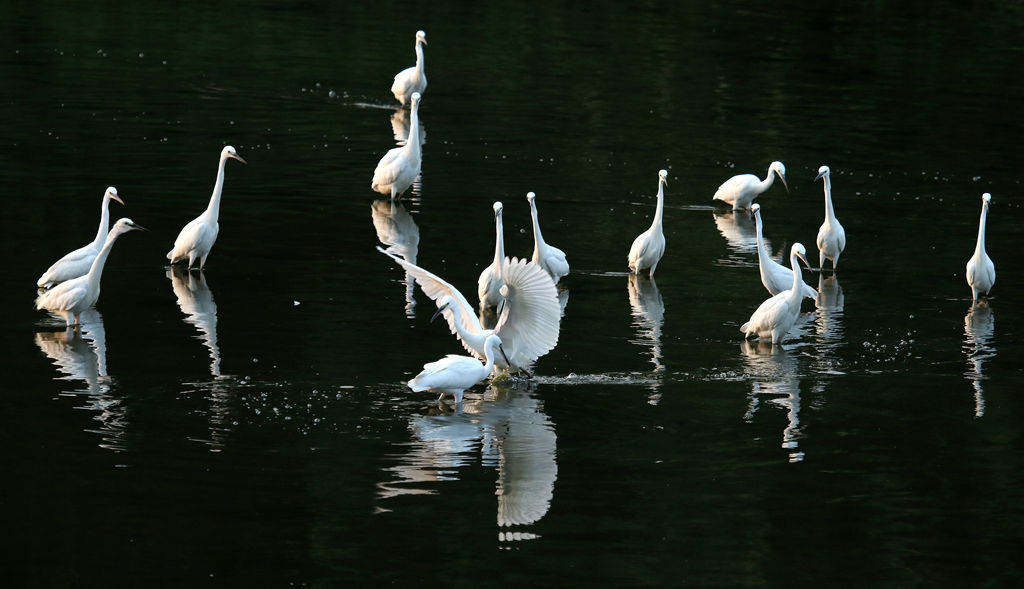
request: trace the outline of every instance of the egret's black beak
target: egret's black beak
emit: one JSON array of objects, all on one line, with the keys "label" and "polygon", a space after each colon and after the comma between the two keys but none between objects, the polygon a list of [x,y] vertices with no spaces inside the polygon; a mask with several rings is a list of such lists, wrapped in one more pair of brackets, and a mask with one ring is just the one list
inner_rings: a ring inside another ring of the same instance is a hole
[{"label": "egret's black beak", "polygon": [[824,176],[825,176],[826,172],[821,172],[815,177],[814,181],[816,181],[820,179]]},{"label": "egret's black beak", "polygon": [[132,227],[137,230],[148,231],[146,232],[151,231],[146,228],[140,225],[136,224],[133,223]]},{"label": "egret's black beak", "polygon": [[440,315],[447,309],[450,304],[451,303],[447,303],[441,307],[435,312],[431,318],[430,322],[434,322],[432,321],[437,318],[436,317]]}]

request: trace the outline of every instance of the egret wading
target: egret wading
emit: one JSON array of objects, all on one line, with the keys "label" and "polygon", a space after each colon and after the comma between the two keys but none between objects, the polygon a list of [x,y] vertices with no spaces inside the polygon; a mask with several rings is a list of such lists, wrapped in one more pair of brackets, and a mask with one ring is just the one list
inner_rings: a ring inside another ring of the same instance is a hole
[{"label": "egret wading", "polygon": [[427,84],[424,68],[424,55],[423,46],[428,45],[424,31],[418,30],[415,36],[416,65],[405,69],[395,75],[391,91],[404,107],[414,93],[424,93]]},{"label": "egret wading", "polygon": [[844,229],[836,217],[834,210],[831,193],[830,170],[828,166],[822,165],[815,180],[822,179],[824,184],[825,219],[819,230],[816,241],[819,252],[819,267],[823,272],[825,260],[830,259],[833,263],[833,272],[836,269],[839,257],[846,245],[846,238]]},{"label": "egret wading", "polygon": [[461,403],[465,389],[473,386],[486,378],[493,370],[499,352],[507,364],[508,360],[502,347],[502,341],[499,336],[492,334],[485,339],[483,346],[485,359],[483,365],[478,358],[458,355],[448,355],[437,361],[425,364],[422,371],[407,383],[411,390],[418,392],[429,390],[440,393],[439,402],[446,393],[454,395],[456,404]]},{"label": "egret wading", "polygon": [[101,206],[101,217],[98,229],[94,240],[90,243],[65,255],[47,269],[37,280],[37,286],[41,288],[49,288],[56,284],[84,275],[88,272],[105,241],[109,231],[109,204],[112,199],[124,205],[115,187],[111,186],[106,189]]},{"label": "egret wading", "polygon": [[492,263],[481,272],[478,281],[478,295],[480,308],[484,308],[497,306],[502,300],[500,290],[504,283],[502,279],[502,269],[505,260],[502,217],[502,211],[503,207],[501,202],[495,202],[493,206],[496,230],[496,239],[494,259]]},{"label": "egret wading", "polygon": [[659,183],[658,187],[656,211],[651,227],[646,231],[637,236],[633,242],[627,258],[630,271],[637,275],[643,269],[650,268],[649,276],[652,280],[657,265],[663,256],[666,244],[663,229],[664,189],[667,184],[667,170],[661,169],[659,173]]},{"label": "egret wading", "polygon": [[117,221],[106,237],[103,245],[93,262],[88,272],[84,275],[61,283],[39,295],[35,301],[35,308],[48,310],[55,313],[63,315],[68,326],[78,324],[80,314],[94,305],[98,300],[100,293],[100,281],[106,260],[115,242],[119,236],[130,231],[146,230],[126,217]]},{"label": "egret wading", "polygon": [[[776,262],[771,258],[763,239],[763,227],[760,212],[760,204],[754,203],[751,208],[755,217],[759,267],[762,282],[771,295],[776,295],[790,288],[793,278],[792,270]],[[816,299],[818,291],[806,283],[802,281],[802,295],[807,298]]]},{"label": "egret wading", "polygon": [[994,264],[986,252],[985,243],[987,216],[992,196],[985,192],[982,196],[982,209],[980,217],[977,242],[975,252],[966,264],[966,275],[967,281],[972,290],[972,297],[975,302],[983,292],[987,297],[995,282],[996,276]]},{"label": "egret wading", "polygon": [[769,166],[767,175],[764,180],[752,174],[743,174],[734,176],[721,184],[713,197],[713,200],[720,200],[732,206],[733,210],[738,210],[750,208],[752,201],[771,187],[777,174],[788,192],[785,176],[785,168],[781,161],[774,161]]},{"label": "egret wading", "polygon": [[766,300],[754,311],[749,320],[740,327],[740,331],[744,333],[746,338],[770,338],[773,344],[781,343],[795,323],[799,315],[804,285],[798,263],[799,258],[806,262],[806,251],[803,245],[796,242],[791,248],[790,261],[793,275],[790,289],[782,292]]},{"label": "egret wading", "polygon": [[245,164],[245,160],[237,154],[236,149],[229,145],[223,148],[220,155],[216,182],[207,208],[204,212],[184,226],[175,240],[173,248],[165,255],[172,265],[187,260],[190,270],[198,258],[201,271],[219,234],[219,213],[225,173],[225,166],[228,159],[235,159]]},{"label": "egret wading", "polygon": [[379,193],[389,195],[393,199],[397,198],[411,186],[421,171],[421,144],[419,134],[418,108],[421,97],[418,92],[411,94],[411,117],[409,138],[403,146],[392,148],[381,158],[374,171],[371,188]]},{"label": "egret wading", "polygon": [[560,278],[568,274],[570,269],[564,252],[558,248],[546,243],[543,238],[539,223],[539,218],[535,200],[536,196],[534,192],[528,192],[526,197],[530,204],[535,246],[532,258],[533,262],[545,270],[551,277],[556,285]]}]

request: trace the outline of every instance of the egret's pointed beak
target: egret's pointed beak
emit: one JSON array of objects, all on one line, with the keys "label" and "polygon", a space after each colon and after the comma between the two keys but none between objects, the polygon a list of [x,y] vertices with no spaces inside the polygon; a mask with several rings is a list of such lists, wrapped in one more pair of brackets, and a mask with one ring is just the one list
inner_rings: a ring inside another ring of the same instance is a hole
[{"label": "egret's pointed beak", "polygon": [[789,191],[787,182],[785,176],[782,174],[778,174],[778,175],[782,182],[788,194]]},{"label": "egret's pointed beak", "polygon": [[814,181],[816,181],[820,179],[824,176],[825,176],[826,172],[821,172],[815,177]]},{"label": "egret's pointed beak", "polygon": [[799,259],[803,262],[805,266],[808,270],[812,270],[812,268],[807,259],[804,255],[798,253],[797,255]]},{"label": "egret's pointed beak", "polygon": [[147,231],[151,231],[146,228],[140,225],[136,224],[133,223],[132,228],[136,230]]},{"label": "egret's pointed beak", "polygon": [[437,316],[441,315],[444,311],[448,309],[450,303],[446,303],[446,304],[442,306],[435,312],[431,318],[430,322],[434,322],[433,321]]},{"label": "egret's pointed beak", "polygon": [[498,348],[507,365],[512,366],[512,365],[507,356],[501,344],[499,344]]},{"label": "egret's pointed beak", "polygon": [[125,205],[124,201],[117,195],[115,194],[111,194],[110,196],[112,200],[115,200],[123,205]]},{"label": "egret's pointed beak", "polygon": [[239,161],[244,164],[248,163],[240,156],[236,154],[229,154],[229,158],[230,157]]}]

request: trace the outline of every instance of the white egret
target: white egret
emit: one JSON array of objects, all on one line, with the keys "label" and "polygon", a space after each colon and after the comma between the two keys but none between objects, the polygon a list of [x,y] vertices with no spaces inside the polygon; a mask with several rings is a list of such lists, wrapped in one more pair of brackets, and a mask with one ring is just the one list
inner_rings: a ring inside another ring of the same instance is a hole
[{"label": "white egret", "polygon": [[748,209],[755,198],[769,189],[772,185],[776,174],[782,181],[788,193],[785,175],[785,168],[781,161],[775,161],[770,164],[766,178],[762,180],[753,174],[743,174],[734,176],[721,184],[712,200],[720,200],[732,206],[733,210]]},{"label": "white egret", "polygon": [[492,334],[485,339],[484,346],[485,363],[481,364],[479,358],[456,355],[449,355],[437,361],[425,364],[423,370],[406,384],[415,392],[430,390],[440,393],[439,400],[447,393],[454,394],[456,403],[461,403],[464,390],[485,379],[493,371],[498,350],[508,361],[502,348],[502,341],[499,336]]},{"label": "white egret", "polygon": [[172,281],[172,289],[182,312],[186,315],[185,322],[194,325],[200,334],[196,337],[208,348],[211,360],[210,367],[211,375],[217,377],[221,376],[220,364],[221,360],[217,339],[217,306],[211,291],[206,282],[205,274],[201,271],[197,274],[179,266],[173,266],[166,271],[166,276]]},{"label": "white egret", "polygon": [[496,238],[495,253],[493,262],[481,272],[478,281],[478,293],[479,303],[481,308],[496,306],[502,301],[500,290],[504,283],[502,279],[502,269],[505,259],[502,220],[502,205],[500,201],[493,204],[496,229]]},{"label": "white egret", "polygon": [[105,242],[109,229],[109,200],[115,200],[124,205],[115,187],[111,186],[106,189],[101,206],[101,217],[96,236],[91,243],[67,254],[52,265],[43,273],[37,281],[37,286],[44,288],[49,288],[54,285],[83,275],[88,272],[94,260]]},{"label": "white egret", "polygon": [[229,145],[223,148],[220,154],[217,177],[213,191],[207,208],[204,212],[184,226],[175,240],[173,248],[165,255],[172,265],[187,260],[190,270],[198,258],[200,262],[200,271],[204,268],[206,260],[217,238],[219,231],[219,212],[224,180],[226,161],[230,158],[246,163],[233,147]]},{"label": "white egret", "polygon": [[390,149],[380,160],[375,170],[371,184],[372,189],[382,194],[389,194],[393,200],[409,188],[421,171],[421,147],[419,135],[418,108],[421,96],[417,92],[411,96],[411,112],[410,135],[405,145]]},{"label": "white egret", "polygon": [[649,278],[653,278],[656,267],[664,253],[666,243],[662,226],[664,203],[664,189],[667,184],[667,170],[661,169],[659,173],[659,182],[657,198],[656,212],[651,227],[646,231],[637,236],[632,244],[628,257],[628,265],[633,274],[638,274],[642,269],[650,268]]},{"label": "white egret", "polygon": [[744,332],[746,337],[765,338],[770,338],[773,344],[781,343],[795,323],[799,315],[801,301],[803,297],[803,281],[797,259],[803,259],[806,264],[806,251],[803,245],[795,242],[791,249],[790,259],[793,276],[791,288],[776,295],[764,301],[751,316],[749,320],[740,327],[740,331]]},{"label": "white egret", "polygon": [[[401,204],[394,200],[384,199],[374,200],[371,206],[373,224],[380,242],[386,246],[388,251],[392,252],[410,262],[416,263],[420,235],[419,230],[412,216]],[[415,281],[408,273],[405,280],[406,288],[406,315],[414,318],[416,301],[413,295],[415,286]]]},{"label": "white egret", "polygon": [[504,358],[497,358],[499,368],[525,369],[529,364],[555,347],[560,331],[560,307],[556,289],[547,272],[528,260],[506,259],[502,274],[505,283],[501,290],[503,301],[499,308],[497,324],[493,330],[484,328],[465,297],[453,286],[439,277],[378,247],[379,251],[400,265],[417,280],[425,294],[436,302],[438,310],[433,317],[443,313],[452,333],[456,335],[466,349],[481,358],[485,357],[484,343],[489,335],[495,334],[501,337],[508,362],[503,362]]},{"label": "white egret", "polygon": [[819,258],[819,267],[823,272],[825,260],[830,258],[833,262],[833,271],[835,271],[840,255],[845,248],[846,242],[845,232],[835,215],[831,194],[830,170],[828,166],[822,165],[819,169],[819,173],[815,180],[824,179],[825,219],[819,230],[816,242],[820,253]]},{"label": "white egret", "polygon": [[991,193],[985,193],[981,196],[983,201],[979,224],[979,229],[976,248],[974,253],[967,263],[966,268],[966,275],[967,281],[972,290],[972,299],[976,301],[982,292],[987,296],[993,286],[996,278],[994,264],[986,252],[985,245],[985,239],[987,216],[990,205]]},{"label": "white egret", "polygon": [[424,31],[418,30],[415,36],[416,65],[400,72],[395,76],[391,91],[404,106],[413,93],[424,93],[427,84],[424,68],[424,53],[421,45],[428,45]]},{"label": "white egret", "polygon": [[[762,283],[771,294],[775,295],[789,289],[793,279],[792,271],[771,258],[763,239],[763,226],[760,214],[760,205],[756,203],[750,208],[755,217],[759,267]],[[802,296],[813,299],[817,298],[817,291],[805,282],[802,282]]]},{"label": "white egret", "polygon": [[38,296],[35,302],[35,309],[45,309],[64,316],[68,326],[78,324],[81,313],[94,305],[98,299],[100,292],[100,280],[106,260],[118,236],[133,230],[145,230],[145,228],[136,224],[128,218],[118,220],[108,234],[103,246],[85,275],[63,282],[44,292]]},{"label": "white egret", "polygon": [[550,245],[544,241],[539,224],[539,218],[535,202],[536,193],[528,192],[526,197],[530,204],[535,245],[532,261],[548,272],[556,285],[560,278],[568,274],[570,269],[564,252],[558,248]]}]

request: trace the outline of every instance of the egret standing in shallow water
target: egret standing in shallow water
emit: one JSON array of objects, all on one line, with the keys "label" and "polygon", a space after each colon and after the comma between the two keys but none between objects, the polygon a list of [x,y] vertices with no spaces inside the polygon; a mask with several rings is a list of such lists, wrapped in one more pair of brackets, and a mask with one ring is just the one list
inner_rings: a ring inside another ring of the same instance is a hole
[{"label": "egret standing in shallow water", "polygon": [[200,262],[200,270],[202,270],[219,233],[219,212],[225,172],[226,161],[230,158],[246,163],[244,159],[240,157],[232,146],[228,145],[222,149],[219,160],[218,172],[214,188],[207,208],[204,212],[184,226],[175,241],[174,246],[166,255],[171,264],[187,260],[190,270],[198,258]]},{"label": "egret standing in shallow water", "polygon": [[439,400],[447,393],[454,394],[456,404],[461,403],[464,390],[483,380],[492,372],[496,358],[496,352],[500,352],[507,362],[500,337],[494,334],[487,336],[483,346],[486,361],[482,364],[477,358],[457,355],[449,355],[437,361],[425,364],[423,370],[406,384],[415,392],[430,390],[440,393]]},{"label": "egret standing in shallow water", "polygon": [[98,299],[100,292],[100,282],[105,262],[114,243],[119,236],[133,230],[146,230],[126,217],[118,220],[108,234],[102,247],[93,262],[88,272],[84,275],[61,283],[39,295],[35,302],[35,309],[44,309],[64,315],[67,325],[78,324],[80,314],[94,305]]},{"label": "egret standing in shallow water", "polygon": [[382,194],[390,194],[391,198],[395,199],[411,186],[421,171],[421,148],[419,132],[418,107],[421,97],[417,91],[411,98],[411,117],[409,138],[403,146],[392,148],[381,158],[375,170],[371,184],[372,189]]},{"label": "egret standing in shallow water", "polygon": [[526,197],[530,204],[535,245],[532,261],[548,272],[556,285],[560,278],[568,274],[570,269],[564,252],[558,248],[550,245],[544,241],[539,224],[539,218],[535,202],[536,194],[528,191]]},{"label": "egret standing in shallow water", "polygon": [[803,245],[796,242],[792,247],[790,259],[793,275],[791,288],[776,295],[764,301],[751,316],[749,320],[740,327],[740,331],[745,333],[745,337],[770,338],[773,344],[781,343],[798,318],[800,310],[800,304],[803,297],[803,281],[797,259],[801,259],[806,263],[806,251]]},{"label": "egret standing in shallow water", "polygon": [[[762,282],[771,295],[775,295],[789,289],[793,279],[792,270],[776,262],[771,258],[763,239],[763,227],[760,212],[760,205],[756,203],[750,208],[755,217],[759,267]],[[805,282],[802,282],[802,296],[813,299],[817,298],[817,291]]]},{"label": "egret standing in shallow water", "polygon": [[734,176],[721,184],[713,197],[713,200],[720,200],[732,206],[733,210],[738,210],[750,208],[752,202],[755,198],[769,189],[772,185],[776,174],[782,181],[788,193],[785,175],[785,168],[781,161],[775,161],[770,164],[766,178],[762,180],[753,174],[743,174]]},{"label": "egret standing in shallow water", "polygon": [[987,254],[985,248],[985,239],[987,215],[990,206],[991,198],[991,193],[985,193],[981,196],[983,201],[979,224],[979,230],[975,252],[966,265],[966,275],[967,281],[972,290],[972,297],[975,302],[982,292],[987,296],[995,281],[996,275],[993,262]]},{"label": "egret standing in shallow water", "polygon": [[830,170],[828,166],[822,165],[815,180],[824,179],[825,219],[819,230],[816,242],[820,253],[819,258],[819,267],[823,272],[825,260],[830,258],[833,262],[833,271],[835,271],[840,255],[845,248],[846,242],[845,232],[835,215],[831,194]]},{"label": "egret standing in shallow water", "polygon": [[86,274],[102,247],[109,231],[109,200],[115,200],[124,205],[115,187],[111,186],[106,189],[101,206],[101,217],[97,234],[91,243],[67,254],[49,267],[37,281],[37,285],[41,288],[49,288],[54,285]]},{"label": "egret standing in shallow water", "polygon": [[422,46],[428,45],[424,31],[418,30],[415,36],[416,65],[400,72],[395,76],[391,91],[404,107],[413,93],[424,93],[427,84],[424,68],[424,54]]},{"label": "egret standing in shallow water", "polygon": [[664,254],[666,243],[663,231],[664,189],[667,184],[667,170],[661,169],[659,173],[659,181],[656,210],[653,222],[650,228],[636,237],[630,249],[628,256],[628,266],[633,273],[638,275],[641,270],[650,268],[649,278],[653,279],[653,275],[657,265]]},{"label": "egret standing in shallow water", "polygon": [[502,211],[503,207],[501,202],[495,202],[493,206],[496,229],[496,241],[494,259],[492,263],[482,271],[478,280],[478,295],[480,307],[484,308],[496,306],[502,301],[500,290],[504,283],[502,279],[502,269],[505,259],[502,220]]}]

